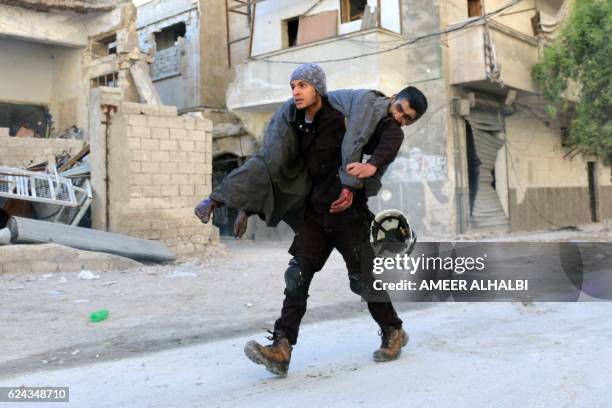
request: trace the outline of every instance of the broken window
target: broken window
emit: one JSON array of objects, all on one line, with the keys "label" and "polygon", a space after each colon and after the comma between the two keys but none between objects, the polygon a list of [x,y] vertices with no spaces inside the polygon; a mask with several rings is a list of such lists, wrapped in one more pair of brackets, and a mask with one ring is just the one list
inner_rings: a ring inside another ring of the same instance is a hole
[{"label": "broken window", "polygon": [[161,50],[169,48],[174,47],[179,37],[185,38],[186,32],[186,27],[184,21],[167,27],[156,33],[155,34],[156,49]]},{"label": "broken window", "polygon": [[116,72],[111,73],[94,78],[91,79],[91,89],[96,88],[101,86],[114,87],[118,87],[118,73]]},{"label": "broken window", "polygon": [[283,21],[283,48],[293,47],[293,46],[297,45],[298,34],[299,24],[299,17],[295,17]]},{"label": "broken window", "polygon": [[367,0],[341,0],[341,17],[342,23],[345,23],[357,20],[362,19],[367,5]]},{"label": "broken window", "polygon": [[468,17],[474,17],[481,16],[482,14],[482,7],[481,0],[468,0]]},{"label": "broken window", "polygon": [[117,45],[116,34],[96,40],[92,42],[92,53],[94,57],[101,57],[117,53],[116,49]]},{"label": "broken window", "polygon": [[[17,136],[18,132],[22,130],[21,134],[33,133],[39,137],[46,137],[48,127],[51,122],[51,116],[49,115],[47,107],[37,105],[17,104],[4,102],[0,102],[0,128],[9,128],[9,136]],[[32,132],[25,132],[25,130],[31,130]]]}]

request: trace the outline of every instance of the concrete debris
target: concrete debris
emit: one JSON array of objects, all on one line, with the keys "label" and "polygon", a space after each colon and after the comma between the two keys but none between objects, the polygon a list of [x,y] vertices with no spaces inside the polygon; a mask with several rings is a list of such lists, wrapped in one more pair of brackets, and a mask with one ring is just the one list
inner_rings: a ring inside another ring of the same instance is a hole
[{"label": "concrete debris", "polygon": [[162,105],[161,99],[150,77],[148,65],[143,61],[138,61],[129,68],[136,87],[142,101],[147,104],[156,105]]},{"label": "concrete debris", "polygon": [[83,270],[79,273],[78,277],[79,279],[86,280],[95,280],[100,279],[100,275],[96,275],[92,272],[88,270]]}]

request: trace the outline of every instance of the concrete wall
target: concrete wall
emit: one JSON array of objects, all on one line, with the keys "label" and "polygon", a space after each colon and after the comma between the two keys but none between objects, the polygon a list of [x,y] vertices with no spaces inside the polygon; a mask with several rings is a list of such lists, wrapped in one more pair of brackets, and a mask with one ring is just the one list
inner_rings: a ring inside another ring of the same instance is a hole
[{"label": "concrete wall", "polygon": [[74,155],[84,148],[84,142],[79,140],[57,139],[23,138],[9,137],[7,128],[0,128],[0,158],[0,165],[4,166],[13,167],[24,168],[31,164],[41,162],[64,152]]},{"label": "concrete wall", "polygon": [[91,97],[105,103],[115,103],[119,109],[111,118],[108,145],[105,141],[105,128],[101,124],[93,134],[92,148],[96,155],[92,159],[92,186],[95,198],[92,208],[93,227],[142,238],[161,240],[178,253],[188,253],[201,250],[209,243],[218,241],[218,231],[214,226],[201,224],[193,214],[193,209],[197,203],[211,192],[212,156],[212,125],[210,121],[178,116],[175,107],[146,105],[113,101],[113,95],[96,94]]},{"label": "concrete wall", "polygon": [[216,0],[199,0],[200,16],[200,80],[201,104],[210,108],[220,108],[226,106],[226,90],[231,75],[228,64],[227,51],[227,43],[225,2]]},{"label": "concrete wall", "polygon": [[508,140],[508,170],[509,202],[512,230],[517,231],[571,225],[577,225],[591,222],[591,215],[588,185],[587,161],[597,161],[599,215],[602,220],[612,217],[612,212],[610,207],[612,187],[612,168],[603,164],[598,158],[581,155],[564,158],[569,149],[561,147],[559,130],[544,125],[541,120],[519,113],[506,119],[506,133]]}]

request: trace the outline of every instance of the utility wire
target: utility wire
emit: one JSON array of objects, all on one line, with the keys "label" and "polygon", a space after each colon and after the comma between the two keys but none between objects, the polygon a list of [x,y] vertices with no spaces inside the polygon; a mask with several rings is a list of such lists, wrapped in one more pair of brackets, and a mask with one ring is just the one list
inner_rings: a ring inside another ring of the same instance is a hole
[{"label": "utility wire", "polygon": [[[462,30],[479,22],[485,20],[490,17],[498,14],[512,7],[523,0],[513,0],[508,4],[496,10],[473,19],[467,21],[459,26],[446,30],[426,34],[387,49],[349,57],[323,60],[313,61],[308,61],[312,63],[325,63],[338,62],[352,60],[369,56],[377,55],[393,51],[418,42],[427,39]],[[305,62],[296,61],[276,60],[265,58],[252,57],[251,61],[259,61],[271,63],[288,64],[301,64]]]}]

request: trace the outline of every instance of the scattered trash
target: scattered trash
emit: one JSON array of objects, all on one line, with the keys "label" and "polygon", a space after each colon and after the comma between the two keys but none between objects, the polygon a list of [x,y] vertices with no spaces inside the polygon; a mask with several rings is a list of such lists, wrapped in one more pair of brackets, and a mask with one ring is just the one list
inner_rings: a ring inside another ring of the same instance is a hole
[{"label": "scattered trash", "polygon": [[77,303],[87,303],[90,301],[86,299],[77,299],[72,302]]},{"label": "scattered trash", "polygon": [[73,356],[74,356],[80,352],[80,349],[78,349],[74,351],[70,354]]},{"label": "scattered trash", "polygon": [[253,306],[253,304],[249,302],[248,302],[244,304],[244,306],[249,307],[249,308]]},{"label": "scattered trash", "polygon": [[53,276],[53,274],[44,274],[43,273],[42,278],[45,279],[49,278]]},{"label": "scattered trash", "polygon": [[166,277],[171,278],[190,277],[194,277],[194,278],[198,276],[196,273],[191,272],[187,272],[175,270],[173,272],[166,274]]},{"label": "scattered trash", "polygon": [[63,132],[57,135],[57,138],[64,139],[70,139],[83,140],[84,136],[84,130],[74,125],[73,125],[67,129]]},{"label": "scattered trash", "polygon": [[60,290],[49,290],[47,293],[48,295],[53,296],[55,297],[64,295],[64,292]]},{"label": "scattered trash", "polygon": [[90,322],[96,323],[107,319],[109,315],[109,311],[105,309],[100,309],[90,314]]},{"label": "scattered trash", "polygon": [[110,286],[115,284],[119,281],[116,280],[112,280],[114,281],[109,281],[102,283],[102,286]]},{"label": "scattered trash", "polygon": [[88,280],[93,280],[100,279],[100,275],[96,275],[92,272],[88,270],[83,270],[79,273],[78,277],[79,279]]},{"label": "scattered trash", "polygon": [[58,281],[58,283],[65,283],[67,282],[67,278],[64,276],[62,276]]},{"label": "scattered trash", "polygon": [[12,290],[21,290],[25,289],[25,286],[13,286],[15,287],[10,287],[7,289]]}]

